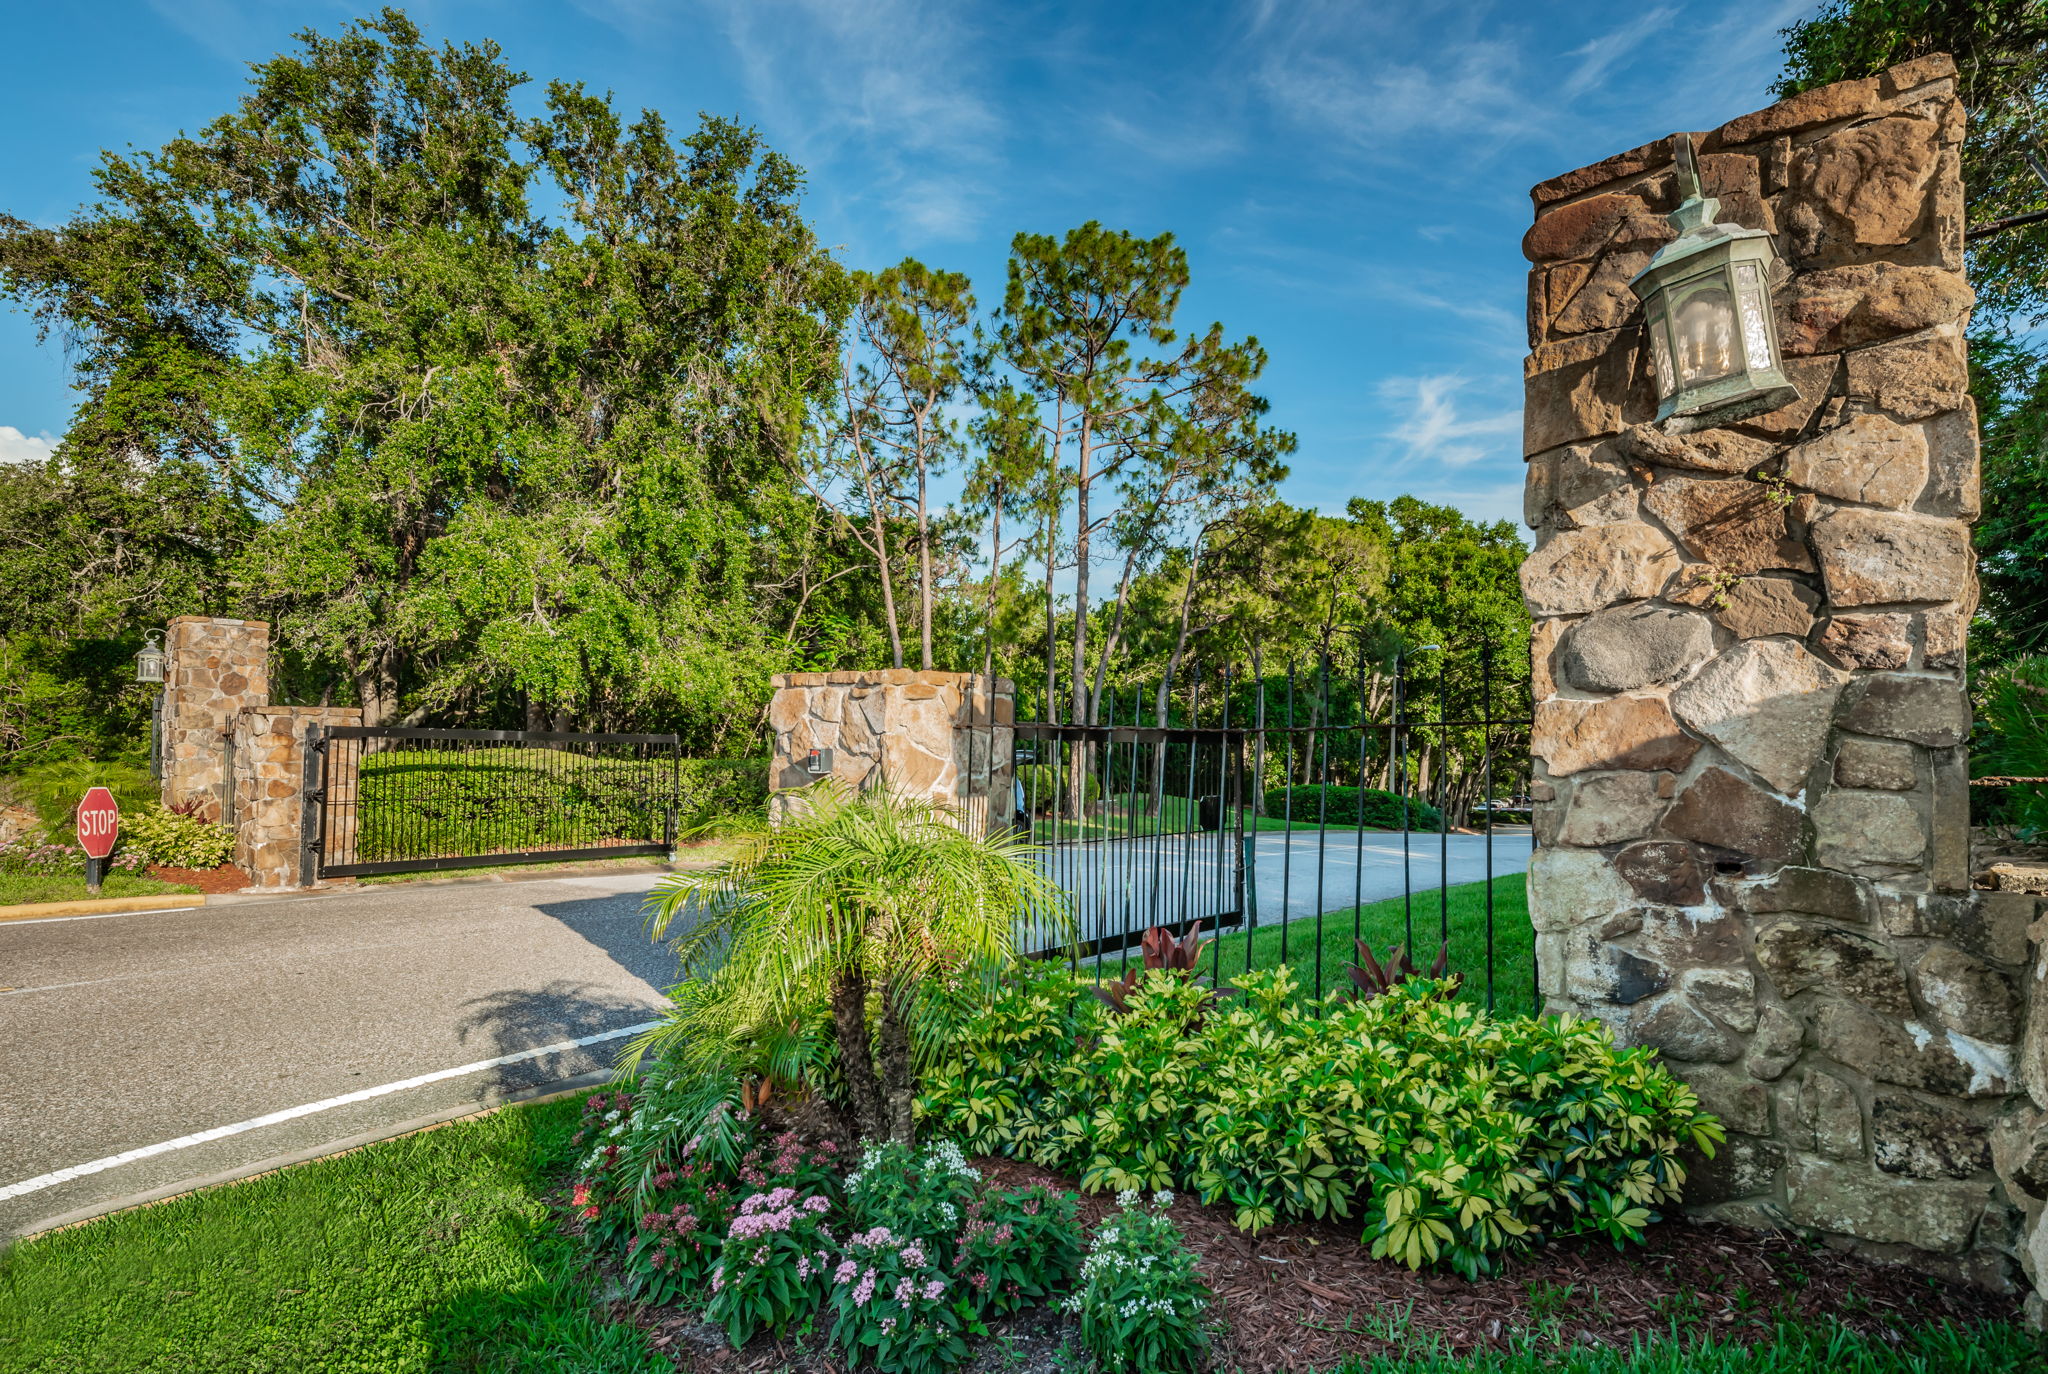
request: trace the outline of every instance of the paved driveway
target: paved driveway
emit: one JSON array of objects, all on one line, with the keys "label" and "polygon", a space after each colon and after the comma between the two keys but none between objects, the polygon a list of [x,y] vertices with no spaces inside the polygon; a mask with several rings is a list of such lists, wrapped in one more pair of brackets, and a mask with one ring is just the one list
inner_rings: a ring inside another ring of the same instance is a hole
[{"label": "paved driveway", "polygon": [[95,919],[0,924],[0,1235],[30,1230],[79,1209],[223,1172],[607,1067],[625,1040],[610,1038],[462,1073],[142,1158],[23,1193],[21,1186],[62,1170],[296,1108],[646,1023],[656,1014],[675,962],[644,935],[638,908],[656,874],[635,872],[515,883],[386,886],[274,901]]}]

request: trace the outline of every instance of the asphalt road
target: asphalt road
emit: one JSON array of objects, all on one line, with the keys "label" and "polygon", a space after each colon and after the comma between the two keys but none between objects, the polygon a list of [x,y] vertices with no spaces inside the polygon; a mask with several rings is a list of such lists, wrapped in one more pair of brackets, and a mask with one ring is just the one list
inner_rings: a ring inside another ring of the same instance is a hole
[{"label": "asphalt road", "polygon": [[[610,874],[514,883],[385,886],[270,901],[82,920],[0,923],[0,1191],[55,1171],[337,1096],[646,1022],[656,1015],[675,962],[644,935],[639,904],[655,873]],[[0,1201],[0,1235],[31,1231],[77,1210],[231,1170],[607,1067],[625,1041],[617,1039],[450,1078],[126,1163]]]}]

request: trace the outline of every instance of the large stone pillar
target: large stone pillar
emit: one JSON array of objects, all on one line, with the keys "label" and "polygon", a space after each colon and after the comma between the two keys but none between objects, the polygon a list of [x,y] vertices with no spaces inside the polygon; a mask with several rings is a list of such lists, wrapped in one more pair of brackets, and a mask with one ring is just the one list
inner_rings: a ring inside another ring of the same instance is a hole
[{"label": "large stone pillar", "polygon": [[[1993,1167],[1993,1140],[2015,1121],[2031,898],[1970,893],[1965,744],[1971,721],[1961,672],[1976,589],[1968,526],[1978,515],[1977,439],[1961,339],[1972,297],[1963,273],[1962,110],[1946,56],[1800,95],[1699,137],[1701,175],[1725,222],[1772,231],[1780,254],[1776,320],[1798,399],[1777,411],[1686,434],[1653,423],[1656,398],[1630,279],[1673,234],[1673,144],[1667,139],[1535,186],[1526,396],[1527,516],[1537,535],[1522,578],[1534,625],[1538,846],[1528,880],[1547,1006],[1607,1020],[1623,1041],[1656,1047],[1731,1130],[1728,1148],[1693,1172],[1687,1202],[1739,1223],[1804,1226],[1924,1269],[2001,1288],[2013,1282],[2040,1202]],[[2038,1239],[2027,1272],[2048,1281],[2048,1239]]]},{"label": "large stone pillar", "polygon": [[885,784],[898,794],[925,799],[949,808],[979,834],[1007,828],[1014,814],[1013,761],[1014,686],[1009,680],[966,673],[892,669],[775,675],[768,720],[774,735],[770,820],[781,820],[798,801],[790,793],[819,780],[808,768],[812,750],[830,751],[832,776],[856,789]]},{"label": "large stone pillar", "polygon": [[[233,725],[234,805],[230,814],[236,837],[235,862],[250,876],[252,888],[265,890],[301,887],[306,806],[307,742],[310,727],[360,726],[360,708],[261,706],[243,710]],[[330,835],[333,853],[353,850],[354,807],[336,811],[337,832]]]},{"label": "large stone pillar", "polygon": [[197,616],[179,616],[169,622],[165,641],[166,681],[164,686],[161,799],[167,807],[197,802],[202,818],[219,824],[227,816],[230,740],[236,720],[243,710],[263,706],[269,701],[267,667],[269,628],[267,623]]}]

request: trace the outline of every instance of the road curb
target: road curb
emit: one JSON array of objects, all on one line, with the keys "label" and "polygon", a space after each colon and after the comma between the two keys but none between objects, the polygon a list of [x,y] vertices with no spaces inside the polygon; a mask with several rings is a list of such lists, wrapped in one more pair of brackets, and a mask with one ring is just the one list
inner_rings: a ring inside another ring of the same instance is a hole
[{"label": "road curb", "polygon": [[512,1106],[531,1105],[581,1093],[610,1084],[616,1075],[614,1069],[599,1069],[568,1079],[486,1097],[481,1103],[471,1102],[372,1129],[345,1138],[214,1173],[176,1182],[148,1191],[102,1202],[30,1223],[31,1229],[0,1237],[0,1250],[13,1243],[80,1225],[103,1216],[149,1206],[212,1187],[247,1180],[297,1165],[346,1154],[381,1142],[427,1131],[461,1120],[485,1116]]},{"label": "road curb", "polygon": [[85,915],[137,913],[159,910],[185,909],[207,905],[208,893],[166,894],[118,898],[84,899],[54,902],[0,905],[0,922]]}]

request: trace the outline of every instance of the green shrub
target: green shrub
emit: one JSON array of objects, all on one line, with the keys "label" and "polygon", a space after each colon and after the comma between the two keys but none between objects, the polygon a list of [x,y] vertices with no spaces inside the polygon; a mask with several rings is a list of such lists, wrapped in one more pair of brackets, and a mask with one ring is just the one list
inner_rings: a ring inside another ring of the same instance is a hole
[{"label": "green shrub", "polygon": [[10,791],[25,798],[38,814],[51,839],[68,842],[74,837],[73,818],[77,805],[92,786],[108,787],[124,817],[140,812],[158,801],[159,786],[149,773],[146,761],[118,757],[104,760],[58,758],[40,761],[24,766],[10,778]]},{"label": "green shrub", "polygon": [[235,846],[234,832],[227,827],[171,811],[157,804],[121,818],[121,836],[125,844],[142,852],[150,862],[161,866],[204,870],[216,868],[232,859]]},{"label": "green shrub", "polygon": [[1070,1288],[1080,1263],[1080,1234],[1073,1195],[1036,1188],[986,1191],[968,1204],[957,1243],[954,1270],[977,1314],[1000,1315],[1049,1301]]},{"label": "green shrub", "polygon": [[1205,990],[1155,970],[1142,979],[1124,1015],[1110,1018],[1080,979],[1047,970],[976,1004],[966,995],[943,1009],[953,1042],[928,1070],[920,1106],[933,1129],[958,1131],[972,1149],[1006,1152],[1078,1174],[1089,1191],[1183,1187],[1231,1207],[1245,1230],[1308,1217],[1357,1217],[1376,1254],[1478,1274],[1495,1271],[1501,1257],[1542,1238],[1588,1233],[1637,1241],[1660,1205],[1677,1201],[1686,1175],[1678,1153],[1688,1143],[1710,1152],[1722,1128],[1647,1049],[1619,1049],[1597,1021],[1491,1017],[1474,1005],[1437,999],[1437,985],[1421,980],[1361,1004],[1334,998],[1303,1004],[1286,969],[1240,975],[1238,997],[1214,1004]]},{"label": "green shrub", "polygon": [[791,1187],[750,1194],[741,1202],[729,1226],[711,1273],[706,1319],[725,1328],[731,1344],[738,1349],[762,1329],[781,1333],[816,1310],[825,1297],[834,1241],[824,1225],[831,1201],[820,1194],[801,1194]]},{"label": "green shrub", "polygon": [[981,1175],[967,1163],[956,1142],[940,1140],[916,1149],[896,1141],[872,1143],[865,1148],[857,1168],[846,1178],[845,1191],[851,1224],[859,1231],[879,1228],[926,1244],[940,1264],[951,1266],[955,1238]]},{"label": "green shrub", "polygon": [[[1036,814],[1043,809],[1049,813],[1056,810],[1063,814],[1072,808],[1071,790],[1073,774],[1052,765],[1040,764],[1025,764],[1017,767],[1017,777],[1023,788],[1027,813]],[[1091,772],[1082,776],[1083,809],[1092,809],[1101,803],[1104,795],[1101,779]]]},{"label": "green shrub", "polygon": [[963,1307],[925,1243],[878,1226],[848,1237],[844,1257],[832,1271],[828,1302],[833,1318],[830,1342],[846,1355],[848,1366],[863,1366],[885,1374],[940,1374],[965,1362],[971,1353],[964,1337]]},{"label": "green shrub", "polygon": [[[1980,688],[1982,704],[1973,751],[1974,771],[1980,776],[2013,776],[2036,777],[2048,775],[2048,655],[2021,661],[1987,676]],[[1989,806],[1985,821],[2012,826],[2019,840],[2032,842],[2048,836],[2048,784],[2013,784],[1996,789],[1980,789],[1973,800]]]},{"label": "green shrub", "polygon": [[[1403,825],[1403,800],[1395,793],[1379,789],[1331,785],[1327,787],[1309,785],[1268,789],[1263,800],[1267,818],[1288,816],[1291,796],[1293,824],[1312,826],[1326,820],[1329,825],[1356,826],[1373,829],[1400,830]],[[1443,828],[1442,812],[1419,798],[1410,797],[1405,801],[1407,829],[1434,832]],[[1327,817],[1321,811],[1327,798]]]},{"label": "green shrub", "polygon": [[1212,1297],[1196,1266],[1195,1258],[1166,1211],[1172,1196],[1161,1192],[1150,1209],[1140,1208],[1135,1192],[1118,1197],[1123,1209],[1103,1223],[1094,1236],[1082,1268],[1082,1288],[1067,1304],[1079,1316],[1081,1340],[1103,1369],[1112,1372],[1192,1371],[1200,1366],[1207,1339],[1201,1325]]}]

